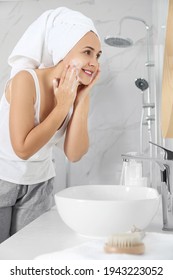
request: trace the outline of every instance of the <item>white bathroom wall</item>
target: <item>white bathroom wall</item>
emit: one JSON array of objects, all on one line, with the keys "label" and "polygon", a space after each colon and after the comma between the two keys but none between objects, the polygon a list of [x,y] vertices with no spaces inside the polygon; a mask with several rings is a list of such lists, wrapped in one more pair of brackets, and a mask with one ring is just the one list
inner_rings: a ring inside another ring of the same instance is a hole
[{"label": "white bathroom wall", "polygon": [[[0,91],[2,95],[4,85],[9,76],[10,69],[7,63],[7,59],[15,44],[20,37],[31,22],[37,18],[41,13],[48,9],[52,9],[61,6],[65,6],[82,12],[93,19],[100,35],[102,43],[103,54],[101,60],[101,76],[100,80],[91,93],[91,104],[89,120],[90,148],[88,152],[80,162],[67,164],[64,155],[61,151],[55,150],[55,157],[57,173],[56,182],[56,190],[66,187],[67,181],[69,185],[88,184],[115,184],[119,183],[122,165],[121,154],[132,151],[139,151],[139,129],[141,114],[141,108],[142,96],[140,91],[135,85],[134,80],[141,77],[147,79],[147,71],[145,66],[146,58],[146,32],[145,27],[141,22],[133,21],[126,21],[123,25],[123,32],[124,36],[132,38],[135,42],[134,46],[125,49],[121,49],[110,47],[104,44],[103,40],[106,35],[114,34],[118,32],[119,22],[122,17],[127,15],[139,17],[143,19],[150,25],[152,25],[153,1],[149,0],[78,0],[32,0],[28,1],[0,1]],[[153,28],[153,35],[155,32],[155,28]]]}]

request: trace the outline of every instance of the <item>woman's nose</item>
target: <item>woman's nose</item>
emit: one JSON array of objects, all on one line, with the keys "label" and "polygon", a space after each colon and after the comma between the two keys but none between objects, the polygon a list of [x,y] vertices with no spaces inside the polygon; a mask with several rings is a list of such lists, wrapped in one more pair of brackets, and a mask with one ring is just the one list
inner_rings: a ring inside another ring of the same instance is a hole
[{"label": "woman's nose", "polygon": [[89,63],[89,66],[97,66],[98,64],[97,58],[93,58],[89,61],[88,65]]}]

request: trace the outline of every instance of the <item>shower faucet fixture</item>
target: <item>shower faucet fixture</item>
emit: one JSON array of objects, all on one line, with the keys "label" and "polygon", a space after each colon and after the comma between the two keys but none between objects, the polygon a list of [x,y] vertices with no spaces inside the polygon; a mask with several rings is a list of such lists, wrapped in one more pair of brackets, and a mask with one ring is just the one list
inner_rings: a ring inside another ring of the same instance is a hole
[{"label": "shower faucet fixture", "polygon": [[[140,124],[140,144],[139,142],[140,148],[140,153],[143,154],[147,150],[151,158],[155,152],[149,144],[148,146],[148,141],[154,142],[157,137],[157,115],[155,103],[152,101],[156,99],[156,93],[154,88],[152,85],[153,78],[151,74],[152,69],[155,63],[151,59],[151,51],[150,46],[152,45],[152,41],[150,43],[152,26],[151,26],[143,19],[138,17],[132,16],[124,16],[119,23],[119,31],[117,36],[111,35],[113,36],[108,36],[104,38],[104,42],[108,45],[113,47],[124,48],[129,47],[133,45],[133,41],[128,38],[123,38],[122,33],[122,27],[123,23],[127,20],[132,20],[143,24],[145,28],[146,32],[146,37],[145,35],[146,43],[146,60],[145,65],[147,72],[147,80],[140,78],[136,79],[135,83],[137,87],[141,90],[142,94],[142,106]],[[150,162],[150,183],[151,185],[153,175],[152,168],[152,162]],[[144,135],[144,131],[147,135],[147,141]],[[154,114],[152,111],[154,108]],[[145,147],[144,144],[144,139],[145,141]]]},{"label": "shower faucet fixture", "polygon": [[146,88],[147,90],[149,86],[148,83],[145,79],[139,78],[135,80],[135,85],[142,91],[146,90]]}]

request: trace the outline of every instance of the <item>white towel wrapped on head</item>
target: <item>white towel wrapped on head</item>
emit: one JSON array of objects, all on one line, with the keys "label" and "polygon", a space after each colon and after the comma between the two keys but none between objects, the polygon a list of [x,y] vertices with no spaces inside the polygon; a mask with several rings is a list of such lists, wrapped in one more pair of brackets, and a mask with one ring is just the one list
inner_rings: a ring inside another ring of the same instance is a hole
[{"label": "white towel wrapped on head", "polygon": [[67,54],[75,45],[87,32],[92,31],[96,33],[98,37],[99,37],[94,25],[91,19],[85,16],[81,13],[64,7],[61,7],[54,10],[49,10],[45,12],[36,20],[30,25],[16,45],[8,59],[8,63],[12,68],[11,73],[11,77],[21,70],[28,68],[43,68],[50,67],[55,65],[64,58]]}]

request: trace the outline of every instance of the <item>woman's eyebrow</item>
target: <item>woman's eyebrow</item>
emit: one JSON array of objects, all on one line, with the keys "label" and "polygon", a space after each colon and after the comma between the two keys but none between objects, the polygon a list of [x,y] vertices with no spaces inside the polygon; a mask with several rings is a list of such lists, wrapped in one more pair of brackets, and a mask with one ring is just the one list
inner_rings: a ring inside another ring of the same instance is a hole
[{"label": "woman's eyebrow", "polygon": [[[86,46],[85,48],[88,48],[92,50],[92,51],[96,51],[95,50],[94,48],[90,46]],[[103,52],[101,50],[97,53],[101,54]]]}]

